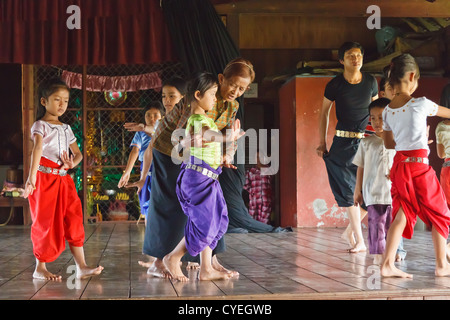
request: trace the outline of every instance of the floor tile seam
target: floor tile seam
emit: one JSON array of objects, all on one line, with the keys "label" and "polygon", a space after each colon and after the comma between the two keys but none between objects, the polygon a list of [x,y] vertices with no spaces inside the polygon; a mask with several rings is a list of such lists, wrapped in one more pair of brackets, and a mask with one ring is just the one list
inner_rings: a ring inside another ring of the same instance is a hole
[{"label": "floor tile seam", "polygon": [[[97,262],[97,265],[100,265],[101,260],[104,255],[105,252],[113,233],[116,228],[116,224],[113,224],[113,226],[109,234],[108,241],[107,239],[106,244],[101,253],[99,258]],[[79,300],[83,299],[83,296],[86,291],[87,288],[91,281],[92,277],[90,277],[87,282],[84,288],[79,297]],[[99,229],[100,225],[100,223],[94,230],[89,238]],[[84,241],[87,242],[88,240]]]}]

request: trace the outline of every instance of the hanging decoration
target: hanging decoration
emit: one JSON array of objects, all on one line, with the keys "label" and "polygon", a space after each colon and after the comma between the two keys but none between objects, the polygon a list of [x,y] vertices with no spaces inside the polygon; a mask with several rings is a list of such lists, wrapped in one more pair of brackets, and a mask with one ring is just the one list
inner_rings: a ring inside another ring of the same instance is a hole
[{"label": "hanging decoration", "polygon": [[[160,77],[160,71],[157,71],[138,75],[122,76],[112,76],[90,75],[86,75],[86,90],[93,92],[134,92],[144,90],[150,90],[152,89],[158,91],[162,88],[162,81]],[[79,73],[71,72],[62,69],[61,77],[70,88],[82,89],[83,75]]]},{"label": "hanging decoration", "polygon": [[127,98],[127,94],[126,92],[112,91],[110,92],[104,92],[105,99],[107,103],[115,107],[116,107],[122,104]]}]

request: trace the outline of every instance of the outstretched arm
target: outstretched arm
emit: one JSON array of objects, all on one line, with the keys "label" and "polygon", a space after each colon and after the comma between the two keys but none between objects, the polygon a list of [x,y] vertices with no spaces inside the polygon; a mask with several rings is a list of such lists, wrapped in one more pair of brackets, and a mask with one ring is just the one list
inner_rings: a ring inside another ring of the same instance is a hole
[{"label": "outstretched arm", "polygon": [[134,146],[131,151],[129,155],[127,164],[118,184],[118,187],[121,188],[127,185],[129,179],[131,174],[132,169],[139,155],[139,148],[135,146]]},{"label": "outstretched arm", "polygon": [[152,161],[153,140],[151,140],[147,148],[144,153],[144,155],[141,173],[140,180],[137,181],[133,183],[127,184],[124,186],[128,188],[137,187],[137,192],[139,193],[142,189],[145,183],[146,177],[147,179],[148,172],[150,169]]},{"label": "outstretched arm", "polygon": [[124,126],[125,129],[132,132],[138,132],[142,131],[148,134],[148,135],[152,135],[155,131],[155,129],[153,126],[147,125],[143,123],[136,123],[132,122],[134,123],[125,123]]},{"label": "outstretched arm", "polygon": [[437,116],[444,118],[445,118],[449,119],[450,117],[450,109],[447,108],[442,106],[438,106],[438,111],[436,115]]}]

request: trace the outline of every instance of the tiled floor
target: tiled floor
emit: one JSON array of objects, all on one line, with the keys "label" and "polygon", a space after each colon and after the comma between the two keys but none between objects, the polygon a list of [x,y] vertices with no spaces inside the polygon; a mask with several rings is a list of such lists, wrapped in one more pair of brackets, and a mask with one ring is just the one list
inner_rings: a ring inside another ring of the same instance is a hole
[{"label": "tiled floor", "polygon": [[405,240],[405,248],[408,252],[406,261],[400,264],[401,268],[415,275],[413,280],[378,278],[379,269],[372,264],[372,257],[366,253],[348,254],[346,243],[339,238],[343,229],[296,229],[293,233],[275,234],[226,234],[227,251],[220,256],[220,261],[227,267],[240,272],[240,278],[224,281],[196,281],[196,271],[189,271],[190,282],[183,283],[149,277],[137,261],[142,259],[141,251],[145,226],[127,223],[104,223],[96,225],[86,225],[86,238],[85,251],[88,264],[95,265],[100,264],[106,268],[100,276],[76,282],[73,276],[73,260],[68,247],[58,260],[48,265],[49,270],[63,275],[61,283],[31,279],[35,264],[29,235],[30,227],[10,226],[0,227],[0,299],[180,299],[283,299],[438,299],[450,297],[450,278],[435,278],[434,273],[434,253],[430,232],[416,231],[413,240]]}]

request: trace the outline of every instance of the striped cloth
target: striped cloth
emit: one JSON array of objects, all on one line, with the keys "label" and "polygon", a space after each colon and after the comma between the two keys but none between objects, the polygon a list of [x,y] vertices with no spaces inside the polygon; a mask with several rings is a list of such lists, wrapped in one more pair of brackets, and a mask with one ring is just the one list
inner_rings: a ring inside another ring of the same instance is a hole
[{"label": "striped cloth", "polygon": [[[191,110],[190,106],[183,103],[179,103],[163,118],[153,134],[153,148],[166,155],[171,156],[173,145],[171,141],[171,137],[174,130],[184,128],[191,114]],[[217,98],[216,106],[210,111],[205,114],[210,118],[213,119],[219,131],[230,128],[235,118],[237,111],[239,108],[239,103],[236,101],[229,102],[224,100],[219,96]],[[234,148],[234,152],[238,146],[236,142],[227,149],[228,153],[230,149]]]},{"label": "striped cloth", "polygon": [[268,175],[261,175],[261,170],[257,166],[246,171],[246,182],[243,188],[249,192],[249,206],[248,210],[250,215],[256,220],[267,224],[269,223],[270,217],[272,210],[272,202],[273,200],[271,180],[272,176]]},{"label": "striped cloth", "polygon": [[374,128],[372,126],[370,121],[369,121],[367,126],[366,127],[364,134],[365,137],[373,135],[375,132]]}]

